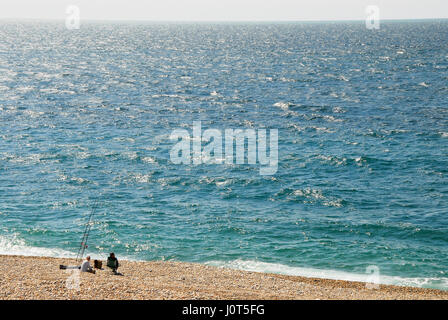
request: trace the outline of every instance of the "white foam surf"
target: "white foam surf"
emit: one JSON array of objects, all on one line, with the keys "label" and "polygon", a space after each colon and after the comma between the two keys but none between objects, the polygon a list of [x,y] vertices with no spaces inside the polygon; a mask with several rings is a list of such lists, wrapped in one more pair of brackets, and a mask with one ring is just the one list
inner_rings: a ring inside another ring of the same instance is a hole
[{"label": "white foam surf", "polygon": [[[282,274],[287,275],[303,277],[362,282],[368,283],[372,283],[372,274],[370,273],[360,274],[334,270],[297,267],[293,267],[281,264],[264,262],[249,260],[242,260],[238,259],[231,261],[210,261],[206,263],[206,265],[256,272]],[[379,273],[377,280],[379,284],[405,286],[431,288],[446,290],[448,290],[448,277],[432,278],[410,278],[395,276],[382,275]]]},{"label": "white foam surf", "polygon": [[[0,235],[0,255],[9,255],[26,256],[43,257],[66,258],[76,258],[77,252],[70,251],[58,248],[51,248],[35,246],[31,246],[26,244],[25,240],[19,238],[17,234],[14,234],[6,236]],[[108,252],[103,254],[96,252],[91,252],[88,248],[84,254],[84,258],[88,255],[93,259],[97,259],[99,260],[104,259],[108,256]],[[131,261],[143,261],[131,257],[120,255],[120,259]]]},{"label": "white foam surf", "polygon": [[[230,261],[210,261],[205,263],[206,265],[232,269],[256,272],[282,274],[286,275],[338,280],[362,282],[368,283],[372,281],[371,273],[360,274],[336,270],[321,269],[298,267],[294,267],[281,264],[262,262],[259,261],[238,259]],[[44,257],[67,258],[76,258],[76,253],[58,248],[50,248],[27,245],[24,240],[14,234],[10,236],[4,236],[0,235],[0,255],[40,256]],[[382,275],[380,273],[378,279],[378,284],[387,284],[403,286],[421,287],[448,290],[448,277],[414,277],[416,278]],[[104,259],[104,255],[86,252],[86,255],[90,255],[94,259]],[[142,260],[125,257],[120,258],[131,261],[142,261]]]},{"label": "white foam surf", "polygon": [[17,235],[6,236],[0,236],[0,255],[10,255],[33,256],[58,257],[70,258],[77,257],[75,253],[57,248],[50,248],[30,246],[26,244],[24,240],[17,237]]}]

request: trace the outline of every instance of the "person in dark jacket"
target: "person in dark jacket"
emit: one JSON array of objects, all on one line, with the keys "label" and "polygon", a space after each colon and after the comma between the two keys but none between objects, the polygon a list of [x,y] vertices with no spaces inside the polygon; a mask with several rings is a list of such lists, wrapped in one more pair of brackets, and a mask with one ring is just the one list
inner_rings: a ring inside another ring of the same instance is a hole
[{"label": "person in dark jacket", "polygon": [[117,273],[117,270],[119,266],[118,259],[116,258],[114,253],[110,253],[110,255],[107,260],[107,267],[111,268],[114,273]]}]

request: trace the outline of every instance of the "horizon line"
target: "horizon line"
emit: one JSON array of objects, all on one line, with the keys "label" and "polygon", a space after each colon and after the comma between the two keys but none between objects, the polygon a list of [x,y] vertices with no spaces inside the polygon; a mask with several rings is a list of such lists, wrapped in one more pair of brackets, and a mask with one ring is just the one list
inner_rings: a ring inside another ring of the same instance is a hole
[{"label": "horizon line", "polygon": [[[364,22],[366,19],[340,19],[330,20],[324,19],[288,20],[224,20],[173,20],[169,19],[165,20],[145,19],[99,19],[96,18],[92,19],[81,19],[81,21],[94,22],[135,22],[158,23],[291,23],[314,22]],[[56,22],[65,21],[65,18],[32,18],[0,17],[0,21],[29,21]],[[381,22],[410,21],[415,21],[448,20],[448,17],[438,17],[434,18],[394,18],[380,19]]]}]

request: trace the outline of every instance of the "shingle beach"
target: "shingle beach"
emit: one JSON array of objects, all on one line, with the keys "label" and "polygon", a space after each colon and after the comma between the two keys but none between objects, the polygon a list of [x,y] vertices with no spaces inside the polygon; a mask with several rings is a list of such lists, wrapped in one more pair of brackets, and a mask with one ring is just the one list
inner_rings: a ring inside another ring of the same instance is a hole
[{"label": "shingle beach", "polygon": [[141,262],[121,261],[120,271],[123,275],[115,275],[107,269],[97,270],[96,274],[82,273],[79,277],[72,271],[59,269],[59,264],[74,265],[74,259],[41,257],[7,256],[0,256],[1,273],[0,282],[0,299],[111,299],[115,300],[154,299],[161,300],[174,299],[297,299],[448,299],[448,291],[428,289],[382,285],[377,289],[368,289],[365,283],[320,279],[242,271],[189,263],[159,261],[149,262]]}]

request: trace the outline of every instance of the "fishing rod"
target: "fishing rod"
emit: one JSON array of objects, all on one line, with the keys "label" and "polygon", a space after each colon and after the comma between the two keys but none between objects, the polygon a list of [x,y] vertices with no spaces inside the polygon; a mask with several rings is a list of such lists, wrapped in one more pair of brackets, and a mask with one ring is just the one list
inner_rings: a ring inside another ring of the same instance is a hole
[{"label": "fishing rod", "polygon": [[87,243],[92,225],[91,221],[98,207],[98,203],[99,201],[97,198],[96,200],[89,216],[87,224],[86,224],[82,240],[81,245],[78,251],[76,259],[77,261],[82,260],[83,256],[84,256],[85,250],[87,247]]}]

